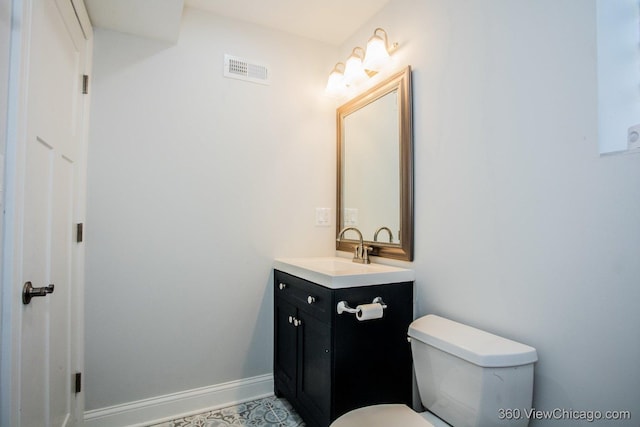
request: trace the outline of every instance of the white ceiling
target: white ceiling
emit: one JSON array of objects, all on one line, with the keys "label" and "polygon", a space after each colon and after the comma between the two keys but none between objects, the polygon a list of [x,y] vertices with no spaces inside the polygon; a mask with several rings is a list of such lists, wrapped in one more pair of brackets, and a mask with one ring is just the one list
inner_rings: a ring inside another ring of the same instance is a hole
[{"label": "white ceiling", "polygon": [[352,34],[391,0],[325,0],[317,1],[295,0],[108,0],[84,0],[94,26],[163,40],[173,41],[177,39],[183,6],[201,9],[223,16],[253,23],[274,29],[335,45],[340,45]]}]

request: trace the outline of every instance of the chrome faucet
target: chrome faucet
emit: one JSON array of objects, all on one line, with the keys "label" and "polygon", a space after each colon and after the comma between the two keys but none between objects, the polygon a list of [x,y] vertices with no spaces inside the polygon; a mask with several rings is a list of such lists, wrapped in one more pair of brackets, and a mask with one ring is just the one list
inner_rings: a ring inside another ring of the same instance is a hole
[{"label": "chrome faucet", "polygon": [[373,239],[375,243],[377,240],[378,235],[381,231],[385,230],[388,232],[389,238],[389,243],[392,243],[393,241],[393,237],[392,232],[388,227],[384,226],[380,227],[375,231]]},{"label": "chrome faucet", "polygon": [[355,247],[354,256],[352,260],[353,262],[365,264],[369,264],[370,262],[368,254],[372,249],[372,248],[364,245],[363,237],[361,232],[355,227],[346,227],[340,231],[338,235],[337,240],[339,242],[341,241],[343,236],[346,232],[351,230],[356,232],[359,236],[359,244]]}]

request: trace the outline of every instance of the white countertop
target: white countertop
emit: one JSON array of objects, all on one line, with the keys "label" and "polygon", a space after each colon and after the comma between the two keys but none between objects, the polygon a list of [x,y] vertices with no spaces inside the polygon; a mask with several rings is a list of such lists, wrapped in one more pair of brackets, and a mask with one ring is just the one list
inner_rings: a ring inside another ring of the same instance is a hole
[{"label": "white countertop", "polygon": [[310,257],[306,258],[279,258],[274,261],[274,268],[315,283],[334,289],[372,285],[413,281],[415,277],[413,270],[385,265],[376,263],[366,264],[353,263],[350,259],[335,257]]}]

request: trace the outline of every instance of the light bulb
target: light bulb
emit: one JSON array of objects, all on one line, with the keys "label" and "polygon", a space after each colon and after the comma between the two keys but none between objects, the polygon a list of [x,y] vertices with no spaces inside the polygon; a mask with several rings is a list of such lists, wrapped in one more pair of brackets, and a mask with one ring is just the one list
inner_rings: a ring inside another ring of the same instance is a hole
[{"label": "light bulb", "polygon": [[358,84],[368,79],[368,76],[365,71],[362,64],[362,59],[356,54],[356,50],[362,50],[362,48],[355,47],[351,55],[348,59],[345,66],[344,79],[347,86]]},{"label": "light bulb", "polygon": [[344,68],[344,63],[338,62],[330,74],[325,91],[326,94],[330,96],[336,96],[341,95],[344,90],[346,89],[346,85],[344,80],[344,76],[343,72],[338,69],[341,64]]},{"label": "light bulb", "polygon": [[367,42],[367,48],[363,64],[364,69],[372,71],[379,71],[389,62],[390,56],[387,50],[386,43],[380,36],[375,35]]}]

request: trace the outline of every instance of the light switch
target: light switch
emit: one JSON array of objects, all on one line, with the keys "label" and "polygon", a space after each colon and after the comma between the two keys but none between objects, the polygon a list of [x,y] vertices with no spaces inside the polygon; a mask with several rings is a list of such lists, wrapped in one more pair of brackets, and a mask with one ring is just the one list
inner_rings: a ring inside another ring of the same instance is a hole
[{"label": "light switch", "polygon": [[331,225],[331,221],[330,217],[331,213],[331,209],[329,208],[316,208],[315,221],[316,226],[329,226]]}]

